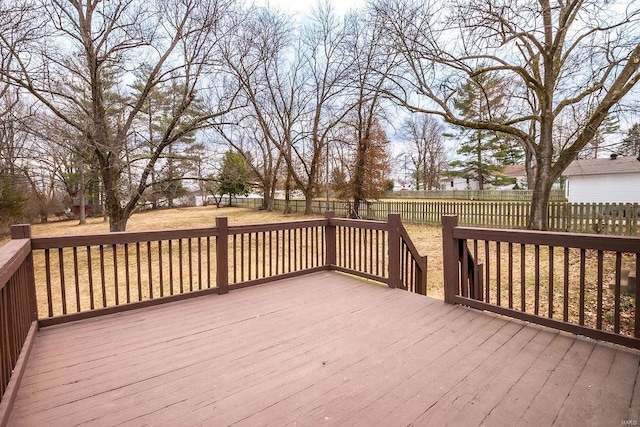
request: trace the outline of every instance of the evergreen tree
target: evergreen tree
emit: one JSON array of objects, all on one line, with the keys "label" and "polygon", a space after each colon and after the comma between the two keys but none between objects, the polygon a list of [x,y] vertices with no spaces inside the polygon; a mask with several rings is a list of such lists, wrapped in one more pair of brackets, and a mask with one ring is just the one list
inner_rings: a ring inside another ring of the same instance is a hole
[{"label": "evergreen tree", "polygon": [[[511,182],[500,174],[506,164],[512,164],[522,159],[523,155],[521,150],[513,139],[497,132],[479,129],[475,129],[464,133],[466,138],[461,144],[457,152],[464,159],[452,161],[450,165],[454,170],[449,174],[478,182],[479,189],[483,190],[486,184],[498,186],[507,184]],[[485,73],[469,79],[461,86],[454,102],[455,107],[465,119],[481,121],[499,121],[504,112],[505,83],[496,75]]]},{"label": "evergreen tree", "polygon": [[640,156],[640,123],[634,123],[629,129],[626,137],[622,141],[619,148],[618,153],[625,156]]},{"label": "evergreen tree", "polygon": [[231,205],[231,198],[240,195],[248,195],[251,190],[251,180],[253,175],[250,167],[242,156],[232,151],[227,151],[224,156],[220,173],[218,176],[218,190],[220,194],[229,194],[229,205]]}]

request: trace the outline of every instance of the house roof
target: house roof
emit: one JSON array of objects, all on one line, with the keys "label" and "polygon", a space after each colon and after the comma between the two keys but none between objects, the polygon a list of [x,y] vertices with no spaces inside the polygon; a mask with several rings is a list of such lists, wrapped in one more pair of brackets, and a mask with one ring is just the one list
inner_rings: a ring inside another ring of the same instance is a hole
[{"label": "house roof", "polygon": [[640,162],[634,157],[618,157],[615,159],[605,158],[578,160],[573,161],[566,169],[562,175],[569,176],[596,175],[605,174],[636,173],[640,173]]},{"label": "house roof", "polygon": [[516,165],[510,165],[506,166],[502,172],[502,175],[509,177],[521,177],[526,175],[526,171],[525,166],[524,164],[518,164]]}]

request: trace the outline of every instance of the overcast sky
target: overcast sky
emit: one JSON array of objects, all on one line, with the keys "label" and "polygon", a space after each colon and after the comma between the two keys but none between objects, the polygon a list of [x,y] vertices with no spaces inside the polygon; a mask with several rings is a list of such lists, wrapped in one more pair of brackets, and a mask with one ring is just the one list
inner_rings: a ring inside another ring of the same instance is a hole
[{"label": "overcast sky", "polygon": [[[286,11],[293,13],[305,13],[310,10],[313,6],[317,4],[317,0],[255,0],[256,4],[263,5],[270,4]],[[360,6],[364,4],[366,0],[330,0],[330,1],[338,13],[343,13],[349,10]]]}]

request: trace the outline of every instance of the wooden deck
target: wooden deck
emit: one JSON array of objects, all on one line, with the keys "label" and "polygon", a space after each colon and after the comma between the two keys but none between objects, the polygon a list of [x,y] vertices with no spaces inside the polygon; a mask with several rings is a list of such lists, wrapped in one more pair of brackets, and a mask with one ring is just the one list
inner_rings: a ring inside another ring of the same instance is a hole
[{"label": "wooden deck", "polygon": [[68,324],[39,331],[9,424],[15,426],[132,425],[403,425],[619,425],[640,419],[640,353],[461,307],[326,271],[257,287]]}]

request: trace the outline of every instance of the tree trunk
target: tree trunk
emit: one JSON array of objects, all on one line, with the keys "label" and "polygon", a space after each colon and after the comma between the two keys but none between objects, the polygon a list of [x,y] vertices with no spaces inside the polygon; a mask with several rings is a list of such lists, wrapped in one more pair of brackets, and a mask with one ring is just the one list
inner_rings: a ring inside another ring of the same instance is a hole
[{"label": "tree trunk", "polygon": [[85,193],[86,193],[85,184],[84,162],[81,159],[80,164],[80,189],[79,194],[80,198],[79,209],[80,207],[79,216],[79,225],[86,225]]},{"label": "tree trunk", "polygon": [[276,185],[275,181],[273,185],[271,185],[269,193],[265,193],[264,198],[265,196],[266,202],[266,210],[269,212],[273,212],[275,208],[275,197]]},{"label": "tree trunk", "polygon": [[313,188],[312,186],[304,191],[305,199],[305,210],[304,215],[312,215],[313,213],[312,205],[313,199]]},{"label": "tree trunk", "polygon": [[[360,203],[363,197],[363,190],[365,174],[365,170],[366,156],[369,144],[369,140],[365,138],[360,138],[358,145],[357,156],[355,166],[353,181],[353,195],[354,199],[353,208],[353,212],[355,216],[359,216],[359,211]],[[419,174],[416,178],[416,185],[419,190],[420,177]]]},{"label": "tree trunk", "polygon": [[109,216],[110,232],[119,232],[126,231],[126,227],[129,216],[124,209],[120,208],[116,210],[110,209],[108,210],[110,211]]},{"label": "tree trunk", "polygon": [[285,205],[283,213],[285,214],[289,214],[292,212],[290,202],[290,198],[291,186],[292,176],[290,167],[288,164],[287,169],[287,176],[285,184]]},{"label": "tree trunk", "polygon": [[527,147],[525,149],[525,167],[527,183],[527,189],[534,189],[535,178],[534,155],[533,151]]},{"label": "tree trunk", "polygon": [[261,210],[265,210],[270,211],[269,208],[269,202],[271,191],[270,179],[268,177],[262,181],[263,196],[260,208]]}]

